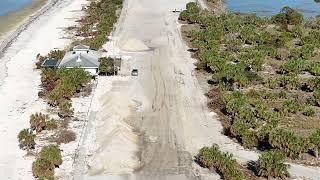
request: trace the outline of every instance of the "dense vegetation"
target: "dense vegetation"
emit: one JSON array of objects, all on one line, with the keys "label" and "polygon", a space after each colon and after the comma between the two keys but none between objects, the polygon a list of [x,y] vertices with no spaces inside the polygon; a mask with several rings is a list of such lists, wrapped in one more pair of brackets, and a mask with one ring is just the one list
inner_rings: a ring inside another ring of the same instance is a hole
[{"label": "dense vegetation", "polygon": [[[84,70],[79,68],[69,69],[41,68],[42,63],[47,59],[62,60],[66,52],[65,50],[53,50],[45,56],[37,55],[36,68],[41,70],[41,90],[38,95],[45,100],[50,106],[50,111],[54,112],[58,109],[59,120],[51,119],[48,114],[38,113],[32,114],[29,121],[30,127],[19,131],[18,138],[20,148],[29,151],[36,150],[39,148],[36,144],[36,138],[39,133],[43,134],[47,131],[54,131],[45,141],[56,145],[43,146],[36,159],[32,165],[32,172],[34,177],[40,179],[54,179],[54,169],[59,167],[62,163],[62,156],[58,145],[76,140],[76,133],[68,129],[68,125],[74,114],[74,110],[72,107],[71,98],[77,95],[87,95],[91,93],[91,75]],[[91,1],[90,5],[85,10],[87,15],[80,20],[80,27],[75,28],[73,27],[67,28],[70,30],[75,29],[77,32],[77,36],[81,36],[81,40],[75,41],[71,44],[86,44],[95,49],[99,49],[107,41],[107,37],[113,29],[113,26],[117,19],[118,11],[122,4],[122,0],[101,0],[99,1]],[[109,58],[100,59],[101,64],[100,68],[103,74],[114,74],[113,59]]]},{"label": "dense vegetation", "polygon": [[91,78],[90,74],[82,69],[75,68],[73,69],[43,69],[42,71],[41,78],[43,90],[38,94],[42,97],[48,100],[48,102],[51,106],[59,108],[59,115],[63,117],[68,117],[72,116],[73,112],[72,106],[70,102],[70,98],[75,94],[79,92],[90,82]]},{"label": "dense vegetation", "polygon": [[197,161],[202,165],[211,169],[215,169],[216,171],[222,175],[223,179],[228,180],[241,180],[246,179],[243,177],[245,177],[243,173],[240,169],[240,166],[233,157],[232,154],[224,153],[220,151],[218,146],[214,145],[211,147],[203,147],[199,152],[197,156]]},{"label": "dense vegetation", "polygon": [[319,150],[319,146],[320,112],[320,17],[304,20],[302,15],[290,7],[284,7],[280,13],[270,18],[262,18],[251,14],[245,15],[238,15],[231,13],[226,13],[218,16],[206,11],[200,10],[196,3],[188,3],[186,10],[182,12],[179,19],[192,25],[192,30],[188,29],[183,32],[188,43],[196,51],[193,55],[198,61],[196,65],[198,69],[212,74],[210,81],[212,88],[207,94],[210,100],[208,106],[220,114],[226,134],[236,139],[246,148],[256,148],[260,150],[278,150],[291,159],[300,159],[302,155],[311,151],[317,156]]},{"label": "dense vegetation", "polygon": [[[86,10],[86,15],[80,22],[80,27],[78,30],[77,34],[82,37],[86,38],[80,42],[83,44],[86,44],[95,49],[99,49],[105,42],[108,35],[112,32],[114,23],[116,23],[118,15],[117,16],[117,11],[121,7],[123,0],[102,0],[100,1],[92,1],[89,6]],[[74,42],[77,43],[79,42]]]}]

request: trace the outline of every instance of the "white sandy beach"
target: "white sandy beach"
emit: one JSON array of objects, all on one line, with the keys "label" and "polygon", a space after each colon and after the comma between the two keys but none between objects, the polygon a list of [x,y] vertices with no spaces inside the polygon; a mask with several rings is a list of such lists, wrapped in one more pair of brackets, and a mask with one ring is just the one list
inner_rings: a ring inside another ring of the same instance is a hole
[{"label": "white sandy beach", "polygon": [[[86,0],[60,0],[55,6],[32,23],[27,29],[23,31],[14,43],[9,47],[4,55],[0,60],[0,62],[6,62],[7,74],[0,87],[0,142],[3,147],[0,151],[0,175],[1,179],[12,179],[16,180],[21,179],[33,179],[31,169],[33,157],[25,157],[26,152],[19,149],[17,139],[18,132],[22,129],[28,127],[29,123],[29,117],[31,114],[46,108],[45,103],[37,97],[40,81],[40,76],[39,71],[34,70],[35,57],[38,53],[45,54],[56,48],[64,48],[71,41],[66,39],[61,39],[64,34],[62,28],[75,24],[74,20],[67,18],[78,17],[79,11]],[[3,68],[3,64],[0,63],[1,67],[1,74],[5,73]]]}]

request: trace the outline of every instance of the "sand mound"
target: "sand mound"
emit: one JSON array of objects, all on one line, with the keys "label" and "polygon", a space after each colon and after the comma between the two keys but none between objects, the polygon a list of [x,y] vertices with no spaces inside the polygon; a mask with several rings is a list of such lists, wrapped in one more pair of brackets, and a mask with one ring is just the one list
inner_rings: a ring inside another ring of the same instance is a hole
[{"label": "sand mound", "polygon": [[135,39],[130,39],[124,43],[121,48],[122,50],[129,51],[146,51],[150,49],[149,47],[144,44],[141,40]]},{"label": "sand mound", "polygon": [[133,102],[125,95],[115,92],[109,92],[102,97],[102,108],[98,116],[97,140],[99,148],[94,157],[92,162],[88,165],[92,168],[90,168],[89,175],[94,175],[106,173],[122,173],[131,172],[135,170],[140,164],[140,162],[136,155],[139,149],[138,145],[139,141],[139,136],[133,132],[133,128],[123,120],[130,115],[130,108]]}]

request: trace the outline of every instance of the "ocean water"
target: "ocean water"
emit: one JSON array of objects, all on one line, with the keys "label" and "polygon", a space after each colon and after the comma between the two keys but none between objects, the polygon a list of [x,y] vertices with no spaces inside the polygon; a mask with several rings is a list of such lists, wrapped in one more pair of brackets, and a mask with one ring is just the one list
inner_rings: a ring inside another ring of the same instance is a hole
[{"label": "ocean water", "polygon": [[17,11],[25,7],[33,1],[31,0],[0,0],[0,16],[6,15],[11,12]]},{"label": "ocean water", "polygon": [[230,11],[234,12],[251,13],[255,13],[260,16],[270,16],[279,13],[282,7],[288,6],[295,9],[304,14],[305,17],[311,17],[315,16],[320,15],[320,3],[313,2],[315,1],[313,0],[225,0],[226,6]]}]

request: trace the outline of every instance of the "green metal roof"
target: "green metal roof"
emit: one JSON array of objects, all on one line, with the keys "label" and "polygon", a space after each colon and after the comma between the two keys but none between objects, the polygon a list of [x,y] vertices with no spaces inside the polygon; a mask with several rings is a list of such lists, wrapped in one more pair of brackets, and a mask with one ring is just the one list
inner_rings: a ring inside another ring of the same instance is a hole
[{"label": "green metal roof", "polygon": [[55,59],[47,59],[42,63],[41,67],[57,67],[59,64],[59,60]]}]

